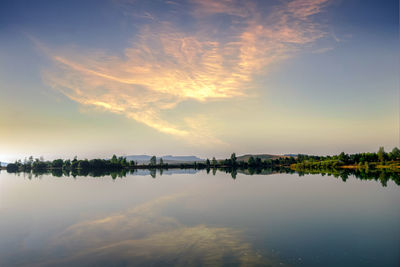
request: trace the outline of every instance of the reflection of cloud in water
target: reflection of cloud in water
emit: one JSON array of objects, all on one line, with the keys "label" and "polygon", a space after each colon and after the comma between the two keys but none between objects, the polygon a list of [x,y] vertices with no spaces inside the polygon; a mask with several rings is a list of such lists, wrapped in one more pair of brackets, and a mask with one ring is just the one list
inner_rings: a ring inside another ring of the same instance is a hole
[{"label": "reflection of cloud in water", "polygon": [[157,199],[143,204],[125,213],[112,216],[97,220],[82,222],[70,227],[58,236],[52,244],[46,262],[40,262],[39,265],[66,265],[70,266],[83,265],[98,266],[135,265],[139,266],[148,265],[226,265],[274,265],[272,261],[268,261],[252,249],[250,244],[241,240],[239,231],[230,228],[210,227],[203,225],[188,227],[183,225],[173,218],[159,215],[162,206],[182,198],[185,195],[174,195]]},{"label": "reflection of cloud in water", "polygon": [[[184,174],[195,174],[199,172],[199,170],[193,169],[162,169],[162,175]],[[148,176],[151,174],[151,170],[147,169],[138,169],[133,172],[132,175],[143,176]],[[160,170],[159,169],[157,174],[160,174]]]}]

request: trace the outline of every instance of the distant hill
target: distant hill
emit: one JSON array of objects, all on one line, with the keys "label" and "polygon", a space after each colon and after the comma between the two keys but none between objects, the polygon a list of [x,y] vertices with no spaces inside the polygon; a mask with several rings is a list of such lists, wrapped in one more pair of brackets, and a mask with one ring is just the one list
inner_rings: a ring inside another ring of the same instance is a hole
[{"label": "distant hill", "polygon": [[195,156],[179,156],[165,155],[167,156],[162,156],[162,159],[165,161],[176,161],[189,162],[193,162],[206,161],[203,159],[199,158]]},{"label": "distant hill", "polygon": [[150,160],[151,156],[145,155],[130,155],[128,156],[123,156],[127,159],[125,160],[132,161],[136,161],[140,163],[147,162]]},{"label": "distant hill", "polygon": [[8,163],[2,162],[1,161],[0,167],[6,167]]},{"label": "distant hill", "polygon": [[[200,162],[204,162],[205,160],[206,159],[202,159],[195,156],[178,156],[166,155],[161,157],[163,159],[164,163],[185,163]],[[280,158],[289,157],[288,155],[283,155],[261,154],[245,154],[247,155],[237,156],[237,160],[240,161],[245,161],[247,162],[252,155],[255,158],[261,158],[262,160],[271,159],[276,159]],[[147,164],[149,163],[152,156],[148,155],[129,155],[124,157],[130,161],[132,160],[139,163],[140,164]],[[160,157],[158,157],[157,158],[157,162],[159,162]]]},{"label": "distant hill", "polygon": [[284,154],[284,156],[292,157],[296,157],[300,154]]},{"label": "distant hill", "polygon": [[248,154],[240,156],[237,157],[237,161],[243,161],[247,162],[252,155],[255,158],[259,158],[263,160],[272,159],[277,159],[287,157],[289,156],[278,155],[264,154]]},{"label": "distant hill", "polygon": [[[157,162],[159,162],[159,159],[162,158],[165,164],[166,163],[182,163],[199,162],[206,161],[203,159],[199,158],[195,156],[180,156],[164,155],[166,156],[157,157]],[[141,164],[142,163],[149,163],[150,159],[153,156],[145,155],[130,155],[125,157],[127,160],[132,161],[132,160]]]}]

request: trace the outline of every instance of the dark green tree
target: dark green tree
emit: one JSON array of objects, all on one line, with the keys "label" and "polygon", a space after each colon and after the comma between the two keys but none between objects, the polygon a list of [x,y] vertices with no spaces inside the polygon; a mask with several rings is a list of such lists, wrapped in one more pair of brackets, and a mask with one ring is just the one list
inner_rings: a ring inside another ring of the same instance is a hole
[{"label": "dark green tree", "polygon": [[9,163],[6,168],[7,170],[7,172],[17,172],[18,170],[18,165],[14,163]]},{"label": "dark green tree", "polygon": [[341,152],[338,157],[338,159],[344,163],[345,164],[349,163],[348,162],[349,156],[343,152]]},{"label": "dark green tree", "polygon": [[150,164],[151,166],[155,166],[157,162],[156,157],[157,156],[152,156],[150,160]]},{"label": "dark green tree", "polygon": [[215,157],[212,158],[212,163],[210,163],[214,166],[212,167],[216,167],[217,163],[217,161]]},{"label": "dark green tree", "polygon": [[52,165],[53,168],[62,168],[63,164],[64,163],[62,159],[55,159],[57,160],[53,160]]},{"label": "dark green tree", "polygon": [[231,164],[232,166],[236,166],[237,164],[237,158],[235,153],[232,153],[231,156]]},{"label": "dark green tree", "polygon": [[400,159],[400,149],[396,147],[394,147],[391,153],[391,160],[395,160]]},{"label": "dark green tree", "polygon": [[84,160],[80,160],[78,164],[78,169],[85,170],[89,169],[90,165],[88,160],[86,159]]},{"label": "dark green tree", "polygon": [[206,164],[207,168],[211,167],[210,166],[210,161],[207,157]]},{"label": "dark green tree", "polygon": [[253,156],[250,156],[249,160],[248,161],[248,165],[251,166],[255,166],[256,162]]},{"label": "dark green tree", "polygon": [[68,159],[64,161],[63,168],[65,169],[69,169],[71,166],[71,161]]},{"label": "dark green tree", "polygon": [[76,156],[75,156],[71,163],[71,169],[77,169],[78,167],[78,163],[79,163]]},{"label": "dark green tree", "polygon": [[384,147],[380,147],[377,154],[378,156],[378,160],[381,162],[383,162],[385,158],[385,154],[386,154],[384,150]]}]

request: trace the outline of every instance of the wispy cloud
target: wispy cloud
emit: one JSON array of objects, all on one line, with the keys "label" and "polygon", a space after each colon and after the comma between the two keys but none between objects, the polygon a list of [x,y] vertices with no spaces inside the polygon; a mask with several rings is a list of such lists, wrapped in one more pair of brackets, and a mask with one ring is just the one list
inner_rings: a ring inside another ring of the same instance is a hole
[{"label": "wispy cloud", "polygon": [[[54,49],[49,53],[54,62],[54,66],[45,70],[43,76],[45,81],[71,99],[83,105],[89,105],[123,115],[145,124],[159,131],[188,139],[207,137],[217,143],[221,141],[212,136],[212,131],[199,131],[199,126],[190,118],[183,118],[183,123],[173,123],[163,116],[165,110],[173,109],[180,102],[192,99],[202,102],[247,95],[254,75],[267,72],[269,66],[277,64],[296,53],[302,46],[312,43],[326,35],[319,24],[313,20],[314,15],[319,13],[329,0],[295,0],[272,6],[265,11],[254,2],[229,0],[219,1],[197,0],[192,2],[188,15],[197,25],[196,30],[189,31],[173,22],[155,18],[151,11],[144,13],[146,18],[150,18],[134,38],[130,46],[126,48],[122,57],[102,51],[84,51],[77,49],[64,50]],[[230,25],[223,27],[215,27],[216,18],[221,15],[230,17]]]},{"label": "wispy cloud", "polygon": [[323,47],[318,49],[317,49],[313,51],[311,52],[315,54],[320,54],[334,50],[334,47]]}]

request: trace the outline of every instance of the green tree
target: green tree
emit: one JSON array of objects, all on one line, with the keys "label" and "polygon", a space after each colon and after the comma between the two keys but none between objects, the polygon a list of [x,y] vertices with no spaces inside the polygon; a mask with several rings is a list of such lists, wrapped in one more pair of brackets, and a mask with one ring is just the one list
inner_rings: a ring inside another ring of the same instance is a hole
[{"label": "green tree", "polygon": [[118,159],[116,155],[114,154],[111,159],[111,163],[113,164],[117,164],[118,163]]},{"label": "green tree", "polygon": [[249,160],[248,161],[248,165],[251,166],[255,166],[256,162],[253,156],[250,156]]},{"label": "green tree", "polygon": [[123,166],[124,167],[128,165],[128,164],[125,157],[121,157],[120,156],[119,161],[120,166]]},{"label": "green tree", "polygon": [[341,152],[338,157],[339,160],[346,164],[347,163],[348,163],[349,156],[343,152]]},{"label": "green tree", "polygon": [[396,160],[400,158],[400,149],[396,147],[394,147],[391,153],[391,158],[392,160]]},{"label": "green tree", "polygon": [[159,162],[161,166],[164,164],[163,160],[164,159],[160,158]]}]

